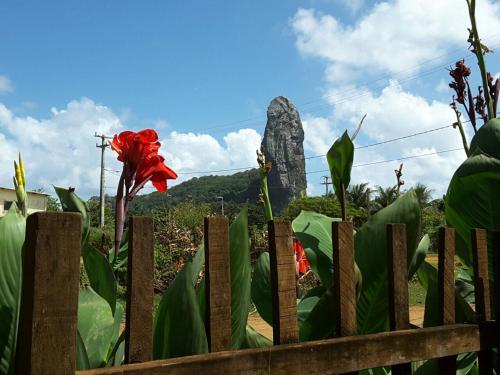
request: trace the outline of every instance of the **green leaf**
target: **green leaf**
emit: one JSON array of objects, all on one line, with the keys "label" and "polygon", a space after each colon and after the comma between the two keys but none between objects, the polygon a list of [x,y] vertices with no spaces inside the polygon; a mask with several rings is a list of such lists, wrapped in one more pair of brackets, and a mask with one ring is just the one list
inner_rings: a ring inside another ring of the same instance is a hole
[{"label": "green leaf", "polygon": [[176,276],[164,295],[158,307],[155,319],[153,333],[153,355],[154,359],[159,359],[206,353],[208,352],[208,348],[204,322],[200,312],[196,295],[192,282],[192,265],[189,261]]},{"label": "green leaf", "polygon": [[247,324],[246,330],[246,334],[244,339],[242,342],[241,349],[252,348],[256,348],[272,346],[273,344],[271,340],[261,334],[257,331],[251,326]]},{"label": "green leaf", "polygon": [[85,345],[81,336],[80,332],[77,330],[77,351],[76,368],[78,371],[91,369],[89,360],[85,346]]},{"label": "green leaf", "polygon": [[74,188],[66,189],[59,187],[53,186],[60,200],[62,208],[64,212],[80,212],[82,215],[82,243],[84,246],[87,242],[90,228],[90,216],[88,213],[88,208],[85,202],[79,196],[74,193]]},{"label": "green leaf", "polygon": [[111,360],[114,363],[121,363],[124,359],[123,354],[121,357],[120,354],[121,354],[119,349],[121,334],[120,336],[121,330],[121,324],[124,317],[124,308],[120,303],[116,303],[116,310],[113,319],[114,319],[113,332],[111,339],[106,363],[110,363]]},{"label": "green leaf", "polygon": [[26,220],[23,215],[17,213],[14,203],[8,212],[4,217],[0,219],[0,374],[4,375],[12,373],[15,356],[15,352],[19,315],[22,272],[22,250],[25,238],[26,224]]},{"label": "green leaf", "polygon": [[483,154],[477,154],[468,158],[457,170],[451,180],[445,200],[446,209],[445,213],[448,224],[455,228],[456,240],[456,253],[467,267],[472,267],[471,231],[474,228],[485,228],[488,232],[488,242],[490,274],[492,276],[492,257],[491,238],[492,232],[500,230],[500,160]]},{"label": "green leaf", "polygon": [[336,304],[332,288],[328,288],[321,296],[314,306],[314,307],[304,320],[299,329],[299,335],[300,341],[320,340],[334,337],[336,330]]},{"label": "green leaf", "polygon": [[205,245],[201,244],[192,260],[193,268],[192,275],[192,279],[193,285],[195,285],[199,277],[199,275],[201,271],[201,269],[205,262],[205,255],[204,246]]},{"label": "green leaf", "polygon": [[239,349],[245,336],[247,323],[248,313],[251,300],[251,273],[250,250],[250,244],[248,230],[248,208],[244,207],[229,228],[230,254],[231,292],[232,348]]},{"label": "green leaf", "polygon": [[108,302],[97,294],[92,288],[87,287],[80,290],[78,312],[78,329],[87,352],[90,366],[92,368],[102,367],[106,364],[109,350],[113,336],[115,322]]},{"label": "green leaf", "polygon": [[349,185],[354,154],[354,146],[346,130],[341,137],[336,140],[327,153],[327,158],[335,192],[340,202],[342,202],[344,196],[342,188],[346,191]]},{"label": "green leaf", "polygon": [[430,246],[430,237],[426,233],[419,243],[413,257],[409,268],[409,272],[408,279],[410,280],[425,259],[427,253]]},{"label": "green leaf", "polygon": [[363,281],[357,305],[357,314],[358,332],[364,334],[385,331],[388,327],[388,300],[387,277],[387,243],[386,226],[390,223],[402,223],[406,225],[407,256],[408,269],[410,268],[417,246],[417,242],[420,237],[420,205],[414,192],[411,190],[401,196],[392,204],[373,215],[358,231],[355,236],[355,259],[363,277]]},{"label": "green leaf", "polygon": [[470,146],[471,154],[484,153],[497,159],[500,159],[500,118],[496,118],[487,122],[485,125],[481,126],[477,132],[472,139]]},{"label": "green leaf", "polygon": [[85,269],[92,289],[108,302],[111,308],[112,314],[115,314],[117,286],[116,280],[111,266],[105,256],[91,245],[87,244],[83,250],[83,258]]},{"label": "green leaf", "polygon": [[318,286],[320,287],[315,287],[309,290],[303,298],[298,302],[297,309],[297,316],[299,324],[300,325],[305,321],[311,312],[315,307],[319,301],[326,290],[323,286]]},{"label": "green leaf", "polygon": [[259,314],[271,327],[273,323],[272,312],[272,295],[270,269],[270,260],[268,252],[263,252],[259,257],[255,265],[251,285],[251,294],[252,300]]},{"label": "green leaf", "polygon": [[120,245],[120,250],[118,255],[119,256],[115,258],[115,251],[110,251],[108,254],[108,261],[111,265],[113,270],[115,271],[122,267],[127,263],[128,259],[128,231],[124,231],[124,232]]},{"label": "green leaf", "polygon": [[333,276],[332,261],[333,256],[332,251],[332,222],[342,220],[338,218],[331,218],[327,216],[313,212],[307,211],[302,211],[292,223],[292,227],[295,234],[300,241],[305,250],[311,268],[320,280],[322,285],[327,286],[331,285]]}]

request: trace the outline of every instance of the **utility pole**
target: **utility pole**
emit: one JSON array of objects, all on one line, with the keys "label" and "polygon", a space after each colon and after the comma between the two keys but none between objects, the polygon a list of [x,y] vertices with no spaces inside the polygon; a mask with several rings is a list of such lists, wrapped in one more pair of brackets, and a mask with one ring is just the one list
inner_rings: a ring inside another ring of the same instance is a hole
[{"label": "utility pole", "polygon": [[224,215],[224,197],[222,196],[217,196],[216,198],[221,200],[221,213],[223,217]]},{"label": "utility pole", "polygon": [[96,147],[101,149],[101,159],[100,182],[100,208],[99,225],[101,228],[104,227],[105,215],[104,216],[105,210],[105,153],[104,155],[105,149],[110,145],[106,143],[106,139],[112,139],[112,137],[106,136],[103,134],[98,134],[95,131],[94,137],[101,139],[101,144],[96,143]]},{"label": "utility pole", "polygon": [[328,185],[332,185],[334,183],[330,182],[329,181],[330,177],[328,176],[322,176],[323,178],[323,182],[321,184],[325,185],[325,195],[327,196],[329,192]]}]

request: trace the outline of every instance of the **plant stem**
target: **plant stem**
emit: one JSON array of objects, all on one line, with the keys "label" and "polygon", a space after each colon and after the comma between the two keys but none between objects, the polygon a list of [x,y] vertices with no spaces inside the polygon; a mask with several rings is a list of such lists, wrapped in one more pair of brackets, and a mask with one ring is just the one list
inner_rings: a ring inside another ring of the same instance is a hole
[{"label": "plant stem", "polygon": [[266,220],[266,222],[273,220],[273,215],[270,200],[267,182],[267,177],[265,173],[266,172],[260,171],[261,183],[261,187],[264,205],[264,212]]},{"label": "plant stem", "polygon": [[456,124],[459,130],[461,136],[464,149],[465,152],[467,157],[471,156],[470,155],[470,152],[467,140],[464,129],[462,124],[458,110],[455,108],[454,107],[454,111],[457,119]]},{"label": "plant stem", "polygon": [[125,220],[124,201],[123,191],[124,189],[124,172],[122,172],[119,182],[117,191],[115,207],[115,242],[114,240],[115,248],[115,260],[117,259],[120,249],[120,245],[123,234],[124,224]]},{"label": "plant stem", "polygon": [[485,99],[487,107],[488,115],[488,119],[491,119],[495,117],[493,110],[493,105],[488,88],[487,74],[485,62],[483,53],[483,49],[479,38],[475,16],[475,0],[467,0],[473,36],[473,44],[481,73]]}]

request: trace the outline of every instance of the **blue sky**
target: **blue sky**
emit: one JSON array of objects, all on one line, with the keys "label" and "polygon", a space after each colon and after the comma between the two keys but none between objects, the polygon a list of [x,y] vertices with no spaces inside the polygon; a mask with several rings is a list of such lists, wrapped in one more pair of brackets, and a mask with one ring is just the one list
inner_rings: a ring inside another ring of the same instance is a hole
[{"label": "blue sky", "polygon": [[[30,187],[50,190],[50,183],[76,186],[85,197],[98,193],[99,162],[93,131],[111,134],[125,129],[156,128],[163,142],[167,162],[180,172],[179,182],[190,178],[192,172],[243,167],[255,164],[254,152],[263,133],[266,108],[272,98],[281,94],[289,97],[299,108],[306,132],[305,151],[308,156],[324,153],[345,128],[352,131],[364,113],[369,113],[356,144],[364,145],[448,125],[453,122],[453,112],[447,108],[452,92],[447,88],[448,76],[445,67],[465,56],[469,65],[476,67],[466,43],[468,21],[464,1],[451,0],[431,1],[392,0],[386,2],[335,0],[281,1],[58,1],[44,2],[7,0],[0,3],[0,146],[4,151],[0,157],[1,164],[8,166],[19,150],[25,154]],[[355,164],[416,156],[461,147],[459,134],[451,128],[357,152]],[[444,193],[451,174],[463,160],[463,152],[452,152],[405,161],[404,172],[408,187],[419,181],[428,184],[438,195]],[[492,47],[500,47],[500,1],[482,0],[477,3],[482,38]],[[395,162],[355,169],[353,181],[385,186],[394,184],[393,171],[399,164]],[[106,153],[110,172],[107,178],[108,193],[113,194],[119,167],[111,153]],[[309,194],[322,194],[321,173],[309,173],[308,178]],[[308,173],[325,169],[325,161],[318,158],[306,161]],[[488,55],[488,66],[494,75],[500,72],[499,55]],[[0,168],[0,184],[9,186],[12,172],[7,168]],[[476,87],[477,72],[472,81]]]}]

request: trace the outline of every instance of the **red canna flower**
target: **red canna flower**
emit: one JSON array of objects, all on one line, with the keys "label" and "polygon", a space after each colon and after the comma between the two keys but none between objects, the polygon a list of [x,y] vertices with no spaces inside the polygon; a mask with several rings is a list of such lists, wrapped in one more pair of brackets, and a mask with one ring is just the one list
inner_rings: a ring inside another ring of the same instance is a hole
[{"label": "red canna flower", "polygon": [[309,268],[309,264],[303,247],[300,241],[299,240],[295,240],[293,244],[293,248],[295,256],[296,264],[296,266],[298,274],[305,274]]},{"label": "red canna flower", "polygon": [[134,197],[145,185],[150,180],[156,189],[161,192],[165,192],[167,188],[166,179],[177,179],[177,174],[171,169],[164,164],[164,158],[157,153],[161,145],[158,141],[158,134],[152,129],[146,129],[138,132],[126,131],[114,136],[110,144],[111,148],[118,153],[118,160],[123,162],[123,170],[121,174],[116,197],[115,224],[115,256],[118,255],[126,215],[129,203]]},{"label": "red canna flower", "polygon": [[112,149],[118,153],[118,160],[124,163],[123,175],[125,186],[129,192],[128,199],[133,198],[136,194],[147,182],[151,180],[158,191],[166,192],[166,180],[178,178],[176,173],[164,164],[164,158],[157,153],[161,145],[158,141],[158,134],[152,129],[146,129],[136,133],[131,131],[125,131],[113,137],[113,141],[110,144]]}]

